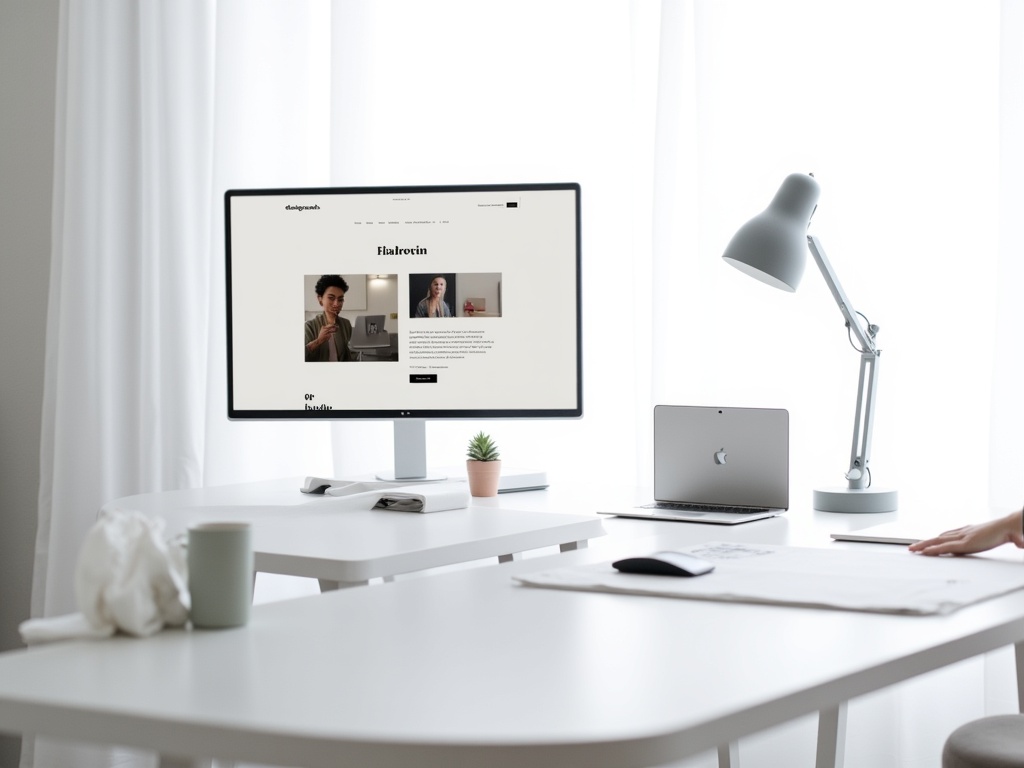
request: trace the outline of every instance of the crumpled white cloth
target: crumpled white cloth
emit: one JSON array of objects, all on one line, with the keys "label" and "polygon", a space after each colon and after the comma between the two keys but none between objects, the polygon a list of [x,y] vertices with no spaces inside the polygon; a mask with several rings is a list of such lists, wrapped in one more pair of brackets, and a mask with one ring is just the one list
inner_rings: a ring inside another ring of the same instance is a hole
[{"label": "crumpled white cloth", "polygon": [[102,513],[83,541],[76,566],[74,587],[79,613],[49,618],[30,619],[19,626],[22,639],[27,645],[63,639],[107,637],[118,631],[141,637],[151,636],[166,626],[182,626],[188,621],[190,604],[185,541],[165,541],[164,521],[135,511],[109,510]]}]

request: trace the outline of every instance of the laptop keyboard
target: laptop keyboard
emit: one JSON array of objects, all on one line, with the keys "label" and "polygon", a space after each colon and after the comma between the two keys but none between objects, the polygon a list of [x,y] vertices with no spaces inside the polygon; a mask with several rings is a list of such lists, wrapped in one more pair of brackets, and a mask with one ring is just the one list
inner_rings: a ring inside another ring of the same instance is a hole
[{"label": "laptop keyboard", "polygon": [[655,509],[679,512],[692,512],[705,513],[709,512],[716,513],[716,512],[742,514],[756,514],[768,512],[769,508],[759,507],[733,507],[710,505],[662,502],[652,504],[644,505],[643,508],[650,509]]}]

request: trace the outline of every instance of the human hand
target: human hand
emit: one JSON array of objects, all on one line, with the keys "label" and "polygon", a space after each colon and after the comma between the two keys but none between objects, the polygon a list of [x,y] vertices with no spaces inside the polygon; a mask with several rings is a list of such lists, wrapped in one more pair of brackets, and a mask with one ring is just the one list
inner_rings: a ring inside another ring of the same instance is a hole
[{"label": "human hand", "polygon": [[316,345],[319,346],[326,342],[333,334],[336,330],[337,324],[325,325],[320,330],[316,340]]},{"label": "human hand", "polygon": [[1022,511],[1017,511],[1004,517],[984,523],[965,526],[947,531],[935,537],[923,540],[910,545],[910,551],[930,556],[946,554],[970,554],[985,551],[1006,543],[1012,543],[1019,548],[1024,548],[1024,532],[1022,532]]}]

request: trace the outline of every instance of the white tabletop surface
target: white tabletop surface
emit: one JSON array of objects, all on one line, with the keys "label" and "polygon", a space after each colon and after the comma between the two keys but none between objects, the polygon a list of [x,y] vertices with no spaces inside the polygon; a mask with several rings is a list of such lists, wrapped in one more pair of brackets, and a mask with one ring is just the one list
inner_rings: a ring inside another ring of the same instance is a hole
[{"label": "white tabletop surface", "polygon": [[220,631],[166,631],[152,638],[68,643],[0,655],[0,729],[255,762],[316,767],[344,764],[384,766],[650,766],[708,750],[747,734],[822,709],[917,674],[1024,638],[1024,591],[970,606],[948,616],[902,616],[537,589],[514,584],[512,574],[678,546],[711,538],[786,543],[792,522],[782,519],[729,528],[668,523],[648,527],[651,536],[607,536],[601,547],[258,606],[248,628]]}]

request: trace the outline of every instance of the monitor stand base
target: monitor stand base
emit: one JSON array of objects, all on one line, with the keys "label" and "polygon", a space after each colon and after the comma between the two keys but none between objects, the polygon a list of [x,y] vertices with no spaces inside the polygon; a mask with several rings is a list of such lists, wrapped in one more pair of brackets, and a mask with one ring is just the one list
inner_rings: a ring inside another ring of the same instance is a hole
[{"label": "monitor stand base", "polygon": [[376,479],[380,481],[410,484],[432,483],[458,479],[459,478],[453,478],[444,473],[440,473],[431,471],[426,476],[420,477],[396,477],[394,473],[388,473],[382,472],[375,475]]}]

